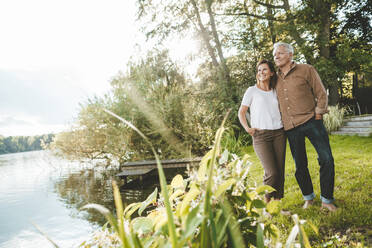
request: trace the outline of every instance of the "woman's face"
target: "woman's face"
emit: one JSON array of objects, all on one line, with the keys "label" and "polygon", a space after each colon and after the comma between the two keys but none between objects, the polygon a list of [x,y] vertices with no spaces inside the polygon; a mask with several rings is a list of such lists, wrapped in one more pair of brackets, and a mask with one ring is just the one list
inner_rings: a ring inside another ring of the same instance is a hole
[{"label": "woman's face", "polygon": [[268,64],[260,64],[258,67],[257,78],[259,82],[263,82],[268,81],[266,82],[270,81],[271,75],[272,77],[274,73],[271,71]]}]

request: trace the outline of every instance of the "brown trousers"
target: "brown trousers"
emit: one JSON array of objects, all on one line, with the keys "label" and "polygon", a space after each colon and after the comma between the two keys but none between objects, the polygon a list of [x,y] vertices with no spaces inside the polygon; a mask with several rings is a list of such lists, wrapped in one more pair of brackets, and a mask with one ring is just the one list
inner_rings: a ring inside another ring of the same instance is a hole
[{"label": "brown trousers", "polygon": [[274,198],[279,199],[283,198],[284,194],[285,168],[286,141],[286,137],[283,129],[278,129],[276,130],[257,130],[253,136],[253,146],[256,153],[264,169],[264,173],[263,182],[265,185],[269,185],[273,187],[276,191],[267,194],[264,196],[268,199]]}]

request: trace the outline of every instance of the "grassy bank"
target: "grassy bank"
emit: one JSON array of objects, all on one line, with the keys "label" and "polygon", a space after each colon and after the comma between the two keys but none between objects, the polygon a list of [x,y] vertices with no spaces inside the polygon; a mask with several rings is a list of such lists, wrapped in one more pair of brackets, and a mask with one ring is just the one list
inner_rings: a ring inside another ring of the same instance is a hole
[{"label": "grassy bank", "polygon": [[[301,219],[309,220],[319,228],[319,235],[317,235],[309,229],[308,231],[314,247],[356,247],[358,242],[364,244],[365,247],[372,247],[372,137],[329,136],[335,162],[335,191],[334,195],[336,204],[339,208],[335,213],[331,213],[325,210],[320,209],[321,202],[319,198],[320,193],[319,178],[319,168],[316,152],[308,140],[306,144],[308,153],[309,167],[313,182],[315,192],[317,196],[314,206],[306,210],[302,209],[303,199],[294,175],[295,167],[288,144],[287,147],[285,192],[285,196],[282,200],[283,208],[289,210],[292,214],[297,213]],[[250,173],[253,180],[259,184],[262,184],[263,169],[251,146],[247,148],[247,153],[251,155],[250,161],[254,162]],[[284,236],[288,236],[292,223],[290,217],[284,216],[274,217],[274,220],[281,229]]]}]

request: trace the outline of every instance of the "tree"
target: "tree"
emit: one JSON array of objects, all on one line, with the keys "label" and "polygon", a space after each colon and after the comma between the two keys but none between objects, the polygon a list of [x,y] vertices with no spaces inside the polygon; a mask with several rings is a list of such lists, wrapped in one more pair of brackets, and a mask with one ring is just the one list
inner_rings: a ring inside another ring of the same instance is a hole
[{"label": "tree", "polygon": [[54,134],[46,134],[48,135],[30,136],[12,136],[6,137],[0,136],[0,154],[12,153],[30,151],[41,150],[44,148],[41,146],[41,142],[43,139],[44,143],[49,144],[54,136]]},{"label": "tree", "polygon": [[116,159],[122,164],[128,160],[154,159],[150,148],[136,132],[124,125],[117,119],[104,111],[106,109],[111,111],[129,121],[146,135],[157,149],[161,158],[168,158],[188,157],[192,154],[197,156],[205,152],[211,144],[212,132],[211,126],[218,125],[207,112],[205,106],[205,99],[194,96],[193,86],[188,84],[187,79],[175,63],[170,60],[166,51],[152,51],[145,58],[130,62],[127,74],[119,73],[111,82],[111,92],[104,97],[92,99],[82,105],[75,126],[68,132],[58,134],[52,144],[52,148],[71,158],[89,158]]},{"label": "tree", "polygon": [[[56,137],[54,144],[62,150],[78,156],[108,158],[112,156],[122,161],[153,158],[151,152],[140,136],[120,123],[117,119],[107,114],[104,109],[109,110],[128,120],[141,130],[159,150],[163,158],[185,157],[189,154],[197,155],[202,154],[211,143],[211,137],[228,109],[232,109],[227,125],[238,131],[230,132],[237,138],[241,135],[237,115],[240,99],[248,86],[255,84],[256,64],[260,58],[272,58],[273,42],[285,41],[295,45],[295,61],[310,63],[316,67],[330,95],[329,99],[331,104],[337,103],[343,80],[351,73],[367,73],[370,66],[371,54],[370,36],[370,27],[361,24],[372,17],[368,12],[370,8],[365,0],[318,0],[314,1],[306,0],[290,2],[286,0],[236,0],[232,1],[192,0],[159,0],[149,1],[140,0],[138,4],[138,16],[143,26],[142,31],[158,45],[143,57],[132,58],[127,72],[118,74],[111,82],[111,92],[103,98],[92,99],[83,104],[76,124],[69,133],[64,133]],[[191,34],[204,44],[198,55],[202,62],[198,65],[197,80],[188,77],[176,62],[169,58],[168,52],[158,48],[174,37],[181,39]],[[351,2],[355,7],[349,8]]]},{"label": "tree", "polygon": [[[318,70],[325,85],[329,90],[329,101],[332,106],[338,102],[341,83],[347,74],[359,63],[359,66],[368,63],[370,56],[366,52],[371,49],[371,45],[366,43],[369,38],[363,38],[359,45],[356,41],[357,36],[370,37],[371,29],[368,24],[371,19],[370,11],[368,12],[371,8],[366,1],[345,1],[339,0],[327,1],[321,0],[311,1],[307,0],[299,1],[297,6],[289,4],[288,0],[278,1],[268,1],[264,2],[258,1],[244,1],[233,2],[226,10],[226,15],[231,15],[239,17],[245,17],[248,24],[254,19],[261,24],[248,28],[250,38],[246,39],[247,34],[244,34],[242,41],[252,42],[256,48],[261,46],[261,53],[267,49],[268,40],[271,46],[275,41],[282,40],[294,44],[297,49],[297,59],[303,59],[308,63],[314,65]],[[354,51],[351,53],[344,51],[348,56],[346,61],[342,51],[350,44]],[[259,41],[256,37],[260,37],[265,33],[269,33],[271,37],[265,37]],[[361,62],[360,54],[363,54]],[[341,19],[340,16],[346,16]],[[355,25],[356,22],[361,25]],[[358,16],[357,20],[353,19]]]},{"label": "tree", "polygon": [[[218,23],[215,18],[214,8],[220,3],[212,0],[190,0],[174,1],[170,0],[168,1],[138,1],[139,11],[138,16],[144,23],[143,28],[146,33],[148,38],[157,38],[159,43],[176,34],[186,34],[194,33],[196,37],[199,37],[206,49],[208,55],[207,61],[211,61],[216,77],[215,83],[222,85],[220,89],[228,92],[227,96],[233,100],[237,104],[238,100],[235,90],[230,90],[235,87],[234,83],[230,76],[230,72],[227,61],[224,54],[220,31],[218,28]],[[159,16],[159,10],[163,10]]]}]

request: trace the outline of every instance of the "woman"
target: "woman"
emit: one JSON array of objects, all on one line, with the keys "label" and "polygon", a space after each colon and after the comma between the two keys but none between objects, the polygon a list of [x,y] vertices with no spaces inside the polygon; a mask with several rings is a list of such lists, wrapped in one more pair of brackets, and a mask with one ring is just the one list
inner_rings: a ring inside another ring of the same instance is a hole
[{"label": "woman", "polygon": [[[244,128],[253,138],[253,145],[255,152],[260,160],[264,170],[264,175],[263,180],[264,184],[273,187],[276,191],[269,193],[265,195],[265,201],[268,202],[273,198],[276,200],[283,198],[284,192],[284,181],[286,142],[286,137],[284,133],[279,106],[275,89],[277,80],[276,72],[273,63],[267,60],[260,60],[257,65],[256,85],[249,87],[245,93],[238,114],[240,122]],[[246,114],[249,107],[251,118],[250,123],[251,127],[248,126]]]}]

